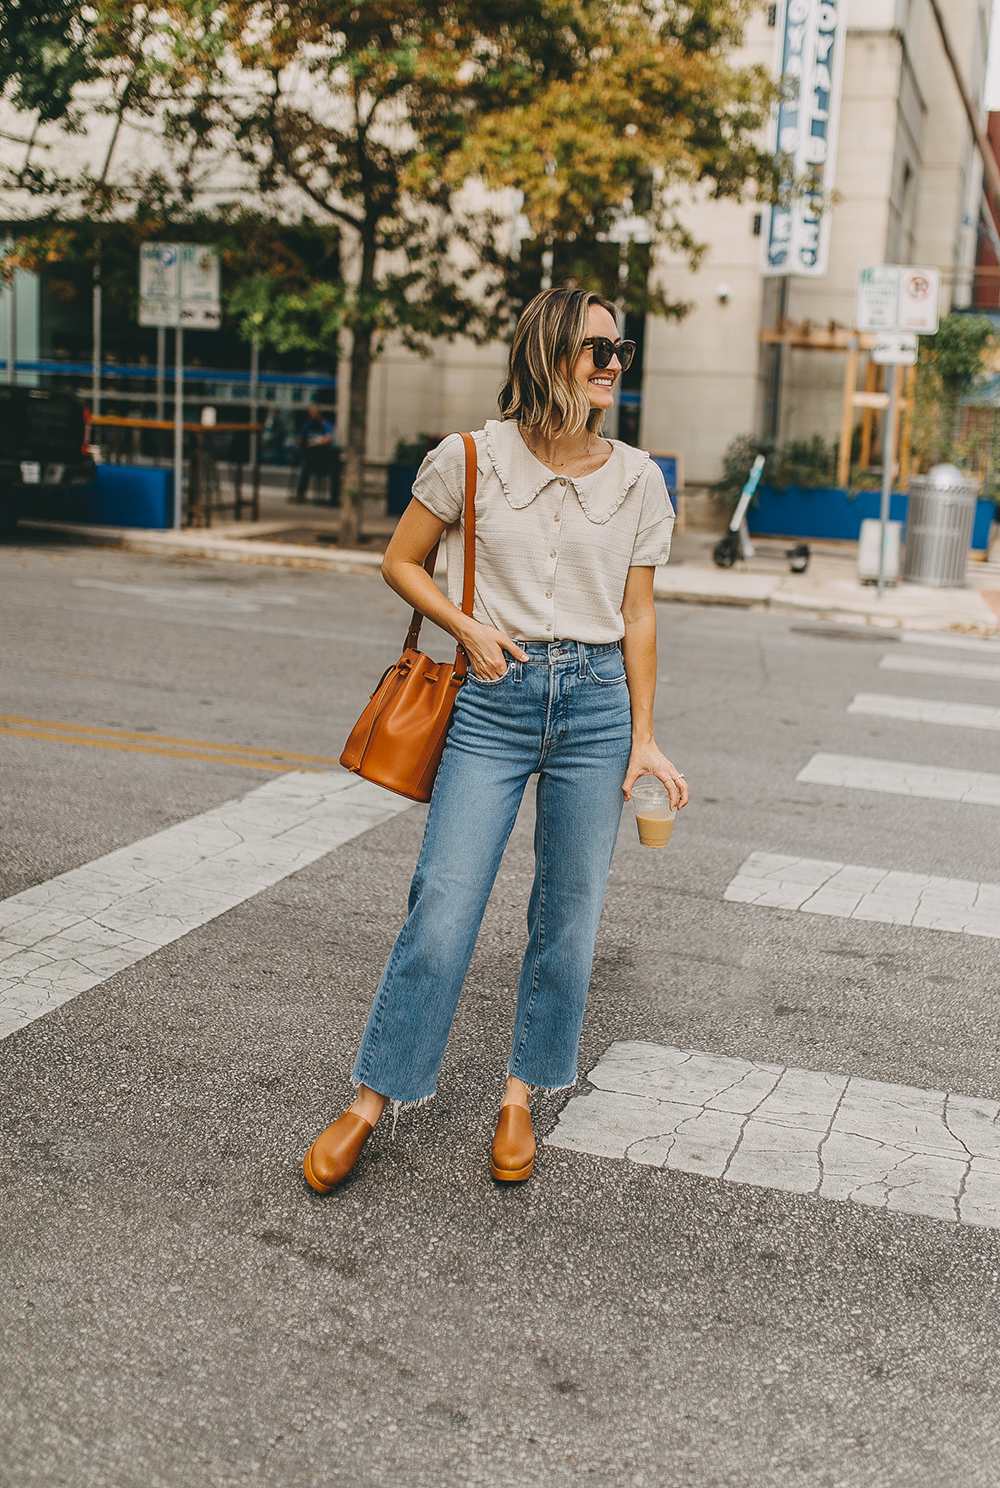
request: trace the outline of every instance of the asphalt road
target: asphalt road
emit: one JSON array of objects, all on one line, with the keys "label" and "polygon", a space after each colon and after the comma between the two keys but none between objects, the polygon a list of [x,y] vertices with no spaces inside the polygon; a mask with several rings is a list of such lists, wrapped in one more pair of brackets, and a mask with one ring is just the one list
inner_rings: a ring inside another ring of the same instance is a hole
[{"label": "asphalt road", "polygon": [[[305,1188],[301,1152],[350,1097],[347,1075],[375,982],[400,922],[424,819],[419,806],[376,828],[0,1042],[2,1108],[0,1484],[5,1488],[192,1488],[196,1484],[401,1488],[589,1483],[640,1488],[996,1488],[1000,1458],[998,1232],[544,1148],[527,1186],[494,1186],[486,1163],[507,1049],[531,868],[530,813],[519,819],[484,926],[433,1104],[381,1126],[349,1183],[325,1200]],[[694,794],[667,852],[644,853],[626,821],[611,875],[581,1053],[581,1073],[622,1037],[990,1098],[998,1097],[997,940],[725,903],[724,890],[750,852],[783,853],[1000,883],[997,809],[795,783],[796,774],[817,750],[996,772],[997,733],[846,713],[859,691],[1000,704],[995,682],[878,672],[886,649],[819,623],[747,611],[661,606],[660,739]],[[0,736],[0,896],[6,897],[251,790],[273,776],[234,764],[33,737],[54,722],[223,744],[335,758],[376,677],[398,652],[406,615],[377,578],[32,544],[0,547],[0,677],[5,718],[40,720]],[[540,1102],[535,1129],[548,1132],[570,1093]]]}]

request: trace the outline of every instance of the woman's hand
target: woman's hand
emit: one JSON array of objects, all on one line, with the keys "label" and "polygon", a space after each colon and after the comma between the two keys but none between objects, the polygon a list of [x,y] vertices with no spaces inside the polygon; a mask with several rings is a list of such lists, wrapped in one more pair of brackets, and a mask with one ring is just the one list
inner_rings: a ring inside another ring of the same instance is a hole
[{"label": "woman's hand", "polygon": [[626,800],[630,800],[633,786],[639,778],[646,774],[654,775],[666,785],[668,791],[671,807],[675,809],[682,809],[689,799],[688,787],[684,778],[656,745],[653,738],[642,744],[633,742],[625,780],[622,788]]},{"label": "woman's hand", "polygon": [[456,637],[464,650],[474,676],[481,681],[499,681],[505,674],[509,665],[507,653],[524,662],[529,659],[528,654],[506,635],[498,630],[467,618],[460,629],[456,628]]}]

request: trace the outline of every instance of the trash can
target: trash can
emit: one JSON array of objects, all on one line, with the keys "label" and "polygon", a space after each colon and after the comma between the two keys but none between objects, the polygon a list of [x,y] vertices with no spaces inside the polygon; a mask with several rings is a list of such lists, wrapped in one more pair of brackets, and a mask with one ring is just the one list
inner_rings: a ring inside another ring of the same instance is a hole
[{"label": "trash can", "polygon": [[934,465],[927,475],[913,478],[910,487],[903,575],[905,580],[933,587],[964,588],[979,487],[953,464]]}]

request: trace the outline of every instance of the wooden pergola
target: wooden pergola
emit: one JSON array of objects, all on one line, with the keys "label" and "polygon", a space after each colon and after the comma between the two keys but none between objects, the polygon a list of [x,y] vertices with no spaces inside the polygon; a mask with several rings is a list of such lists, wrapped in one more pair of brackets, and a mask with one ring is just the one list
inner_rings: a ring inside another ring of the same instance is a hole
[{"label": "wooden pergola", "polygon": [[[863,409],[860,461],[862,468],[867,467],[872,453],[874,416],[889,406],[889,394],[884,389],[883,368],[867,357],[863,390],[857,387],[860,356],[871,352],[875,338],[871,333],[858,333],[831,320],[825,325],[816,325],[807,320],[797,324],[783,317],[774,329],[761,331],[759,340],[764,344],[785,346],[789,349],[840,353],[845,356],[840,439],[836,479],[838,486],[846,487],[849,482],[855,409]],[[897,400],[894,441],[899,453],[899,484],[906,484],[911,473],[911,437],[916,377],[916,367],[906,368],[900,396]]]}]

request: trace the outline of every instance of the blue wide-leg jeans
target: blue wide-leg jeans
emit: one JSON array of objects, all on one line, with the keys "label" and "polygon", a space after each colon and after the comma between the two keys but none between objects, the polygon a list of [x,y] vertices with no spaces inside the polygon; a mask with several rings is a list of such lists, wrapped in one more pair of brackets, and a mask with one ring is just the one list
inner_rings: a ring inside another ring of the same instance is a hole
[{"label": "blue wide-leg jeans", "polygon": [[528,908],[528,943],[521,970],[508,1072],[530,1085],[554,1089],[573,1084],[596,933],[623,806],[622,788],[631,746],[631,712],[620,646],[564,642],[524,644],[531,660],[511,662],[504,677],[488,684],[470,674],[460,690],[428,814],[423,842],[410,890],[408,915],[383,970],[351,1078],[396,1102],[416,1104],[433,1096],[447,1039],[488,900],[528,779],[537,772],[534,880]]}]

